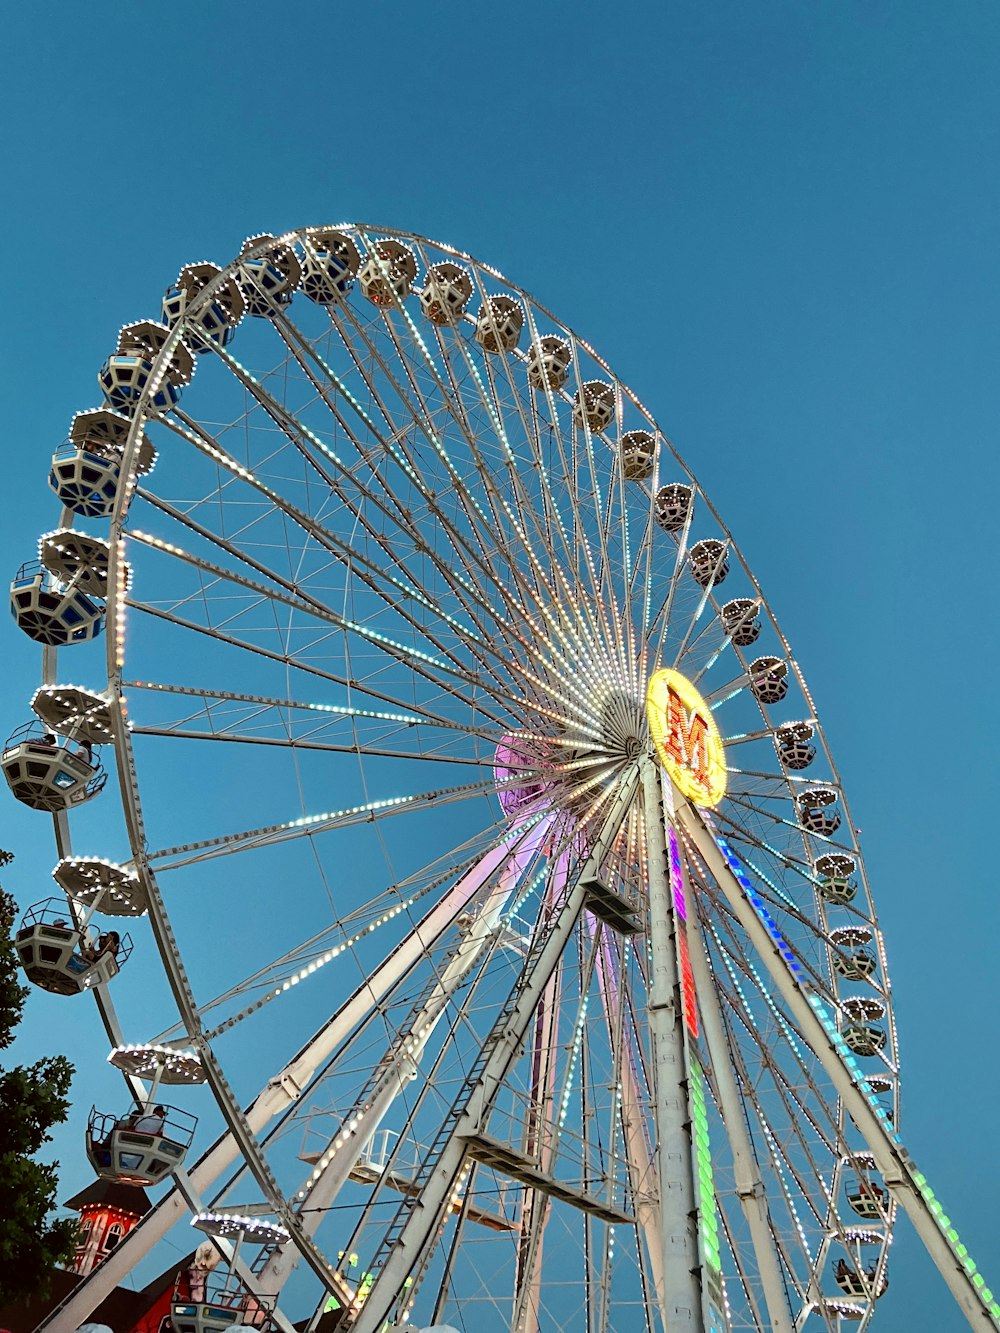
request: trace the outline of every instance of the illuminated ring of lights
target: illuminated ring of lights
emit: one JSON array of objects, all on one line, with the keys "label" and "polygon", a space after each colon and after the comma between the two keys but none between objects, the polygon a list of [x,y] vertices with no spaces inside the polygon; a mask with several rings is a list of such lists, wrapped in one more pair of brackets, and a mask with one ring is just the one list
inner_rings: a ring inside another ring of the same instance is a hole
[{"label": "illuminated ring of lights", "polygon": [[716,807],[725,795],[727,779],[723,739],[710,708],[692,683],[676,669],[666,668],[653,673],[647,686],[646,705],[651,736],[661,762],[679,791],[693,803],[708,808]]}]

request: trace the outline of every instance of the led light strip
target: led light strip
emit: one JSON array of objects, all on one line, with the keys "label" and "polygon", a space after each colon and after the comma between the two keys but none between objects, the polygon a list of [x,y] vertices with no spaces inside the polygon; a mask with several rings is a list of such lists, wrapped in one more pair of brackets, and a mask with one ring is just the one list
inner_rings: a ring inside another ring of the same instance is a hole
[{"label": "led light strip", "polygon": [[692,1046],[698,1037],[697,1000],[687,937],[687,911],[684,876],[675,829],[669,822],[667,828],[669,868],[676,927],[675,931],[681,975],[682,1008],[689,1038],[688,1047],[689,1080],[688,1091],[695,1159],[699,1249],[703,1266],[708,1333],[722,1333],[728,1326],[720,1311],[727,1307],[721,1265],[718,1220],[706,1107],[704,1073]]},{"label": "led light strip", "polygon": [[795,954],[784,939],[766,908],[764,901],[755,890],[743,870],[741,864],[724,839],[713,831],[713,836],[735,878],[740,885],[759,918],[763,923],[798,984],[802,985],[805,979],[804,974]]},{"label": "led light strip", "polygon": [[850,1074],[852,1080],[865,1097],[886,1134],[896,1147],[900,1157],[912,1173],[912,1178],[928,1207],[930,1213],[953,1253],[957,1262],[968,1275],[985,1307],[994,1321],[1000,1322],[1000,1305],[965,1247],[924,1176],[904,1146],[886,1110],[881,1104],[851,1051],[842,1038],[837,1023],[822,999],[808,987],[802,970],[759,896],[754,890],[735,855],[724,839],[712,830],[714,839],[750,903],[767,930],[797,983],[805,991],[808,1002],[816,1013],[832,1046]]},{"label": "led light strip", "polygon": [[676,933],[681,974],[683,1014],[691,1039],[698,1040],[698,1020],[695,987],[687,937],[687,916],[684,881],[676,835],[673,827],[668,825],[668,845],[670,865],[670,875],[675,913],[679,923]]},{"label": "led light strip", "polygon": [[699,1233],[701,1257],[708,1270],[708,1285],[710,1296],[722,1305],[724,1299],[722,1281],[719,1235],[704,1089],[704,1075],[697,1057],[692,1053],[690,1060],[691,1078],[689,1091],[692,1114],[692,1131],[695,1147],[699,1212]]}]

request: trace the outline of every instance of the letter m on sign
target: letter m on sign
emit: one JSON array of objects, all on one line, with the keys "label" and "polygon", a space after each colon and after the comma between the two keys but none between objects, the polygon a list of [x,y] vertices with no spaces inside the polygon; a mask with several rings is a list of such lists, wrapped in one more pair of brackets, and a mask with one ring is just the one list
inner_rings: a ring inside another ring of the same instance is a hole
[{"label": "letter m on sign", "polygon": [[692,773],[700,784],[706,787],[710,786],[708,742],[709,736],[707,723],[695,709],[688,709],[673,687],[668,687],[667,748],[677,762]]}]

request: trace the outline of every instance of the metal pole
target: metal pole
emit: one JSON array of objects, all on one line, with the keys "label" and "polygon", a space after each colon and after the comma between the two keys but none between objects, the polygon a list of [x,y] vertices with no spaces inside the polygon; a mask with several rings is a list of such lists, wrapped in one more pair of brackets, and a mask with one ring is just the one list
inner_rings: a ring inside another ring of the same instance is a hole
[{"label": "metal pole", "polygon": [[793,1333],[793,1325],[784,1283],[775,1251],[765,1190],[745,1121],[742,1099],[728,1049],[729,1045],[716,989],[702,941],[691,930],[689,941],[689,952],[701,1018],[702,1033],[709,1056],[723,1122],[733,1157],[736,1191],[749,1228],[767,1309],[771,1333]]},{"label": "metal pole", "polygon": [[674,917],[671,909],[669,872],[664,813],[656,764],[649,758],[641,768],[648,865],[649,906],[648,910],[649,980],[648,1016],[653,1050],[653,1090],[664,1284],[661,1308],[663,1327],[671,1333],[704,1333],[694,1185],[693,1146],[689,1130],[688,1075]]},{"label": "metal pole", "polygon": [[[492,874],[503,867],[505,861],[534,847],[548,825],[541,825],[511,838],[488,853],[448,891],[366,981],[362,984],[282,1071],[271,1079],[245,1115],[253,1133],[261,1133],[270,1121],[293,1105],[324,1062],[372,1008],[378,1006],[426,951],[432,948],[451,922]],[[179,1182],[78,1287],[38,1325],[37,1333],[73,1333],[148,1252],[186,1212],[193,1211],[185,1194],[188,1179],[182,1171],[174,1174]],[[190,1171],[190,1189],[200,1196],[238,1156],[239,1145],[233,1132],[228,1129]],[[146,1088],[135,1078],[132,1083],[144,1097]],[[115,1032],[115,1045],[122,1043],[121,1033]]]},{"label": "metal pole", "polygon": [[378,1333],[391,1314],[406,1277],[423,1263],[467,1155],[466,1139],[484,1125],[494,1099],[527,1034],[527,1029],[546,987],[572,935],[585,899],[587,878],[597,874],[629,810],[635,791],[634,780],[625,778],[611,804],[603,828],[548,933],[540,937],[526,973],[515,986],[486,1041],[481,1065],[474,1067],[451,1112],[441,1148],[427,1164],[429,1170],[417,1205],[406,1204],[397,1216],[398,1226],[391,1224],[381,1247],[378,1275],[352,1326],[353,1333]]},{"label": "metal pole", "polygon": [[851,1056],[838,1032],[836,1017],[806,981],[797,978],[783,952],[794,958],[774,924],[751,902],[752,886],[738,879],[736,857],[725,856],[698,810],[677,794],[677,812],[682,825],[708,867],[798,1025],[803,1036],[833,1082],[860,1134],[866,1141],[889,1192],[909,1216],[924,1245],[973,1329],[1000,1328],[1000,1317],[995,1312],[994,1299],[940,1207],[897,1134],[874,1112],[877,1101],[861,1075],[844,1062]]},{"label": "metal pole", "polygon": [[[645,1130],[646,1116],[639,1089],[638,1078],[624,1041],[619,1055],[618,1074],[621,1090],[621,1119],[624,1140],[628,1150],[628,1175],[635,1214],[644,1235],[651,1279],[661,1311],[665,1297],[664,1292],[662,1224],[659,1207],[655,1163],[647,1142]],[[602,953],[598,973],[603,1010],[610,1030],[617,1010],[625,1003],[608,949],[602,940]]]}]

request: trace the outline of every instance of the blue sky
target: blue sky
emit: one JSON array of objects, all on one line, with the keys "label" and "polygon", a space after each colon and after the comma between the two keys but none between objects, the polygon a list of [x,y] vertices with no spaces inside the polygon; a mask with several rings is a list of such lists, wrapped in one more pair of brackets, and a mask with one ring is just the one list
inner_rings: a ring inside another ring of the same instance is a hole
[{"label": "blue sky", "polygon": [[[993,931],[999,917],[988,853],[997,812],[994,551],[1000,337],[1000,9],[985,0],[868,4],[865,0],[640,4],[370,5],[175,3],[168,7],[98,3],[24,6],[8,14],[1,157],[7,200],[4,343],[6,507],[0,542],[10,575],[56,520],[45,469],[74,412],[98,402],[94,377],[123,322],[150,314],[183,262],[230,259],[248,233],[346,219],[387,223],[451,242],[498,267],[584,335],[647,403],[696,472],[753,566],[809,679],[859,826],[890,958],[903,1061],[903,1134],[989,1278],[1000,1283],[1000,1253],[992,1204],[997,1181]],[[18,1055],[73,1045],[80,1104],[93,1093],[105,1046],[94,1013],[53,997],[33,996]],[[879,1327],[959,1327],[943,1285],[902,1223]],[[0,840],[19,855],[5,882],[24,905],[48,894],[53,853],[45,819],[3,802]],[[0,648],[9,687],[1,705],[8,732],[26,718],[39,667],[36,649],[9,627]],[[86,1179],[77,1126],[58,1143],[69,1188]]]}]

